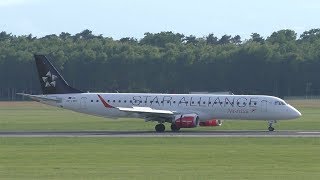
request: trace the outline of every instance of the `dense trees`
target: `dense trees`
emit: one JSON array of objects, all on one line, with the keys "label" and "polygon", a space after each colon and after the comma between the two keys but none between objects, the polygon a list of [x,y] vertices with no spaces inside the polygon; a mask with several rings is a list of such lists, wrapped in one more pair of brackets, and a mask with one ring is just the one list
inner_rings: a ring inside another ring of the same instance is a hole
[{"label": "dense trees", "polygon": [[91,30],[85,30],[74,35],[64,32],[58,35],[53,34],[38,38],[31,35],[16,36],[6,32],[0,32],[0,99],[17,99],[15,92],[40,93],[38,78],[33,59],[33,53],[46,54],[53,59],[53,63],[57,66],[71,85],[86,91],[115,92],[151,92],[186,93],[192,91],[231,91],[237,94],[266,94],[279,96],[302,95],[320,95],[320,50],[320,29],[312,29],[305,32],[298,38],[296,33],[291,30],[282,30],[272,33],[267,39],[256,33],[252,33],[250,39],[243,41],[239,35],[235,36],[225,35],[219,38],[212,33],[205,37],[186,36],[182,34],[170,32],[148,33],[140,40],[130,37],[125,37],[118,40],[93,34]]}]

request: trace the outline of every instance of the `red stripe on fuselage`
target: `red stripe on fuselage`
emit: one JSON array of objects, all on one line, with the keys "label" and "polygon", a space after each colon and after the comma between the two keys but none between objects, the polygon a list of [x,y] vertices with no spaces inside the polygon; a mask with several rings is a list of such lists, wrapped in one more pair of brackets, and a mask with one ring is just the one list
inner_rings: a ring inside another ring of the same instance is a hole
[{"label": "red stripe on fuselage", "polygon": [[114,108],[114,107],[110,105],[99,95],[98,96],[99,98],[103,104],[106,108]]}]

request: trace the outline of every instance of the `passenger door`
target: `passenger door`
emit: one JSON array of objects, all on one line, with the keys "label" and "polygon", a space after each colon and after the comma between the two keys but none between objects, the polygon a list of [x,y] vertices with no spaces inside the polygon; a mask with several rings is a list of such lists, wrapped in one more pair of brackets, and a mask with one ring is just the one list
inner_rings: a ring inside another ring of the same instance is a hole
[{"label": "passenger door", "polygon": [[87,109],[87,98],[85,97],[81,97],[80,102],[80,109]]},{"label": "passenger door", "polygon": [[267,112],[268,101],[266,100],[262,100],[261,103],[261,112]]}]

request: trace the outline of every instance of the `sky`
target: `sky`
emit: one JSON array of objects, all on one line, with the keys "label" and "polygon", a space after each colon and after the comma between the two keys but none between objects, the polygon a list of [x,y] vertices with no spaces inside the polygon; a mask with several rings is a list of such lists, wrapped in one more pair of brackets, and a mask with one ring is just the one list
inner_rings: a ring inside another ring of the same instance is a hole
[{"label": "sky", "polygon": [[134,37],[138,39],[142,38],[145,32],[157,33],[163,31],[169,31],[202,37],[212,33],[219,37],[225,34],[232,35],[239,35],[244,39],[248,39],[252,33],[258,33],[266,38],[276,31],[283,29],[291,29],[300,34],[307,30],[314,28],[320,28],[320,0],[266,0],[262,1],[252,0],[141,0],[0,0],[0,32],[3,31],[17,35],[26,35],[31,34],[34,36],[41,37],[51,34],[59,34],[62,32],[68,32],[72,34],[78,33],[86,29],[92,30],[94,34],[117,39],[124,37]]}]

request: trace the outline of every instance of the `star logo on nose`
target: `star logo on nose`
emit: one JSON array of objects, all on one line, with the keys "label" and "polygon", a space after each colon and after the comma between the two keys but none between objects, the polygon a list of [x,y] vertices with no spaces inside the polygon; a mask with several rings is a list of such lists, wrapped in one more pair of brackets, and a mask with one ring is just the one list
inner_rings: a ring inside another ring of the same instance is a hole
[{"label": "star logo on nose", "polygon": [[43,76],[42,79],[45,84],[45,87],[55,87],[56,85],[56,81],[55,81],[58,77],[55,75],[54,75],[49,71],[44,78]]}]

